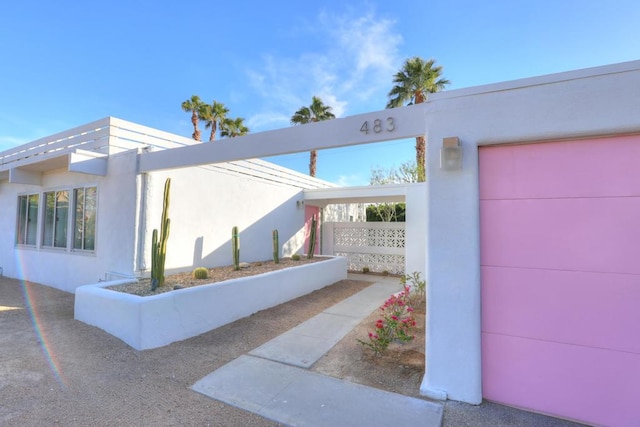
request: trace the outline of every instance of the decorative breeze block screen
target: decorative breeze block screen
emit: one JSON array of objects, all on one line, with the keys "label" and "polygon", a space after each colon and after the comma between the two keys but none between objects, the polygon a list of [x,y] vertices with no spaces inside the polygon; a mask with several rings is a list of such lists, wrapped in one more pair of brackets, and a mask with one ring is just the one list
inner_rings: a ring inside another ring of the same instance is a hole
[{"label": "decorative breeze block screen", "polygon": [[361,271],[366,267],[373,272],[382,272],[386,271],[391,274],[404,275],[405,258],[404,254],[405,242],[405,223],[358,223],[356,224],[336,224],[333,235],[334,253],[339,256],[345,256],[348,260],[350,271]]}]

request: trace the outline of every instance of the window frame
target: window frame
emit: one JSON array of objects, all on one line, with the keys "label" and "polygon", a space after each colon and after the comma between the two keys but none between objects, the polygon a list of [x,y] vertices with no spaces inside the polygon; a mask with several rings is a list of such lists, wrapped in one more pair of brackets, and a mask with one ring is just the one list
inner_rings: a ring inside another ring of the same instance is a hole
[{"label": "window frame", "polygon": [[[95,253],[97,244],[97,227],[98,197],[98,185],[85,185],[85,186],[72,187],[73,200],[72,201],[73,212],[70,224],[72,236],[68,245],[70,251],[81,253]],[[87,200],[86,195],[88,189],[94,189],[93,199],[93,234],[92,239],[93,243],[93,247],[89,249],[86,248],[86,212]],[[76,246],[78,239],[77,233],[78,209],[78,196],[79,190],[82,190],[82,199],[83,207],[82,212],[83,216],[82,221],[82,234],[80,238],[82,248]]]},{"label": "window frame", "polygon": [[[42,192],[44,205],[42,212],[41,241],[40,247],[49,250],[69,250],[69,226],[71,225],[69,217],[71,205],[72,205],[71,194],[71,190],[65,188],[63,189],[50,190]],[[57,234],[58,230],[57,220],[58,212],[58,194],[66,192],[67,200],[66,224],[64,228],[64,246],[60,246],[56,245]],[[47,232],[47,195],[53,194],[54,200],[54,217],[55,219],[52,225],[51,245],[47,244],[46,234]]]},{"label": "window frame", "polygon": [[[24,194],[18,194],[17,201],[16,226],[15,229],[15,245],[20,247],[37,248],[39,243],[38,236],[39,225],[40,199],[41,193],[26,193]],[[29,222],[35,219],[35,228],[33,231],[33,243],[29,243],[29,239],[30,235],[29,230]],[[34,196],[36,200],[35,216],[31,218],[31,200]],[[26,208],[23,213],[23,207],[22,200],[26,200]],[[24,229],[22,226],[24,223]],[[24,213],[24,218],[22,217]]]},{"label": "window frame", "polygon": [[[17,201],[14,245],[18,249],[32,249],[46,251],[52,251],[82,254],[86,255],[95,254],[97,249],[98,205],[99,189],[97,184],[86,184],[84,185],[75,185],[32,192],[17,193]],[[60,231],[55,220],[47,225],[47,196],[51,195],[54,199],[54,219],[58,215],[58,197],[59,193],[66,193],[67,199],[66,223],[64,227],[64,246],[56,246],[56,232]],[[79,199],[82,204],[82,229],[81,244],[76,248],[76,224]],[[47,229],[53,227],[52,234],[48,240],[45,235]],[[83,195],[79,198],[79,193]],[[50,240],[51,244],[46,243]],[[89,192],[89,198],[86,197]]]}]

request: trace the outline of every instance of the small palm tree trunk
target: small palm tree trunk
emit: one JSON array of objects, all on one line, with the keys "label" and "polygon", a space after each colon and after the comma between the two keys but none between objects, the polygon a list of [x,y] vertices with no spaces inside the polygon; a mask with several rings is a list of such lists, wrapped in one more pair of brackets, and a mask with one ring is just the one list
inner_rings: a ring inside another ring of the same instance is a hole
[{"label": "small palm tree trunk", "polygon": [[214,121],[211,126],[211,130],[210,137],[209,141],[211,142],[215,140],[215,135],[217,130],[217,126],[215,121]]},{"label": "small palm tree trunk", "polygon": [[311,177],[315,177],[316,175],[317,150],[312,150],[310,153],[309,174]]},{"label": "small palm tree trunk", "polygon": [[198,123],[198,117],[195,111],[193,111],[192,114],[191,120],[194,128],[194,132],[192,136],[194,140],[200,141],[200,132],[197,127]]},{"label": "small palm tree trunk", "polygon": [[417,136],[416,139],[416,154],[417,176],[418,174],[417,181],[419,182],[423,182],[426,180],[425,157],[426,152],[425,140],[424,136]]}]

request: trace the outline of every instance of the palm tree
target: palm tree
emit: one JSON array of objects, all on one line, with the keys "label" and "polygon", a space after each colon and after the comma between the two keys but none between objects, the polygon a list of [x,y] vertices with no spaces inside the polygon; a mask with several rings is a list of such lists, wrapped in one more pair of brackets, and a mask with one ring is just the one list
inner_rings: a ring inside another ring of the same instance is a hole
[{"label": "palm tree", "polygon": [[220,123],[221,136],[230,138],[244,135],[249,132],[249,128],[244,125],[244,118],[239,117],[235,119],[226,118]]},{"label": "palm tree", "polygon": [[205,128],[207,129],[211,128],[211,131],[209,140],[210,142],[215,140],[215,135],[218,128],[224,121],[229,110],[225,106],[225,105],[214,100],[211,105],[204,105],[200,114],[200,119],[205,121]]},{"label": "palm tree", "polygon": [[[395,85],[388,94],[389,99],[386,108],[393,108],[401,106],[406,103],[410,104],[417,104],[427,101],[427,94],[438,92],[451,82],[441,77],[442,71],[442,66],[435,66],[435,60],[431,59],[425,61],[419,57],[413,57],[406,60],[401,70],[394,75],[393,81]],[[424,136],[418,136],[416,139],[416,163],[418,170],[418,182],[424,182],[426,177],[425,170],[425,155],[426,149]]]},{"label": "palm tree", "polygon": [[[313,96],[311,105],[308,107],[304,106],[294,113],[294,114],[291,118],[291,125],[300,124],[304,124],[326,120],[335,118],[335,116],[332,112],[332,107],[323,104],[322,100],[319,97]],[[314,178],[316,175],[317,151],[313,149],[310,153],[309,174]]]},{"label": "palm tree", "polygon": [[182,103],[182,109],[186,112],[192,112],[191,121],[193,125],[194,129],[192,136],[194,140],[200,141],[200,136],[201,132],[198,128],[198,124],[200,119],[199,115],[203,106],[205,105],[197,95],[192,95],[192,97]]}]

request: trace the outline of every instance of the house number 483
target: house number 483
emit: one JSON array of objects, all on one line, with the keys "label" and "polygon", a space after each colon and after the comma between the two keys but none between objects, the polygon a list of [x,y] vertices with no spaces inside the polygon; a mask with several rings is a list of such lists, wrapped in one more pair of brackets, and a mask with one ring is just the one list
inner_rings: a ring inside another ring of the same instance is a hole
[{"label": "house number 483", "polygon": [[369,121],[365,121],[362,125],[360,131],[368,135],[371,130],[375,133],[380,133],[384,131],[391,132],[395,130],[395,123],[393,117],[389,117],[384,120],[379,119],[375,119],[371,124]]}]

